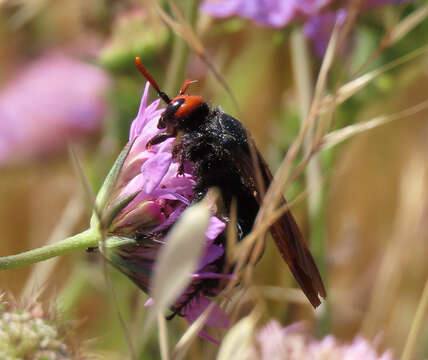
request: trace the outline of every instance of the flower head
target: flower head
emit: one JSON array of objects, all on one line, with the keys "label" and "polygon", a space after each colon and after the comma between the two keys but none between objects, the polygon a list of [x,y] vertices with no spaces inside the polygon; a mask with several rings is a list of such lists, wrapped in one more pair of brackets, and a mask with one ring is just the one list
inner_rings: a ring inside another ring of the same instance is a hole
[{"label": "flower head", "polygon": [[[39,303],[34,303],[24,307],[11,305],[2,301],[0,304],[0,359],[19,359],[50,360],[71,358],[76,359],[84,359],[83,354],[80,349],[77,354],[77,348],[68,343],[68,335],[64,324],[60,324],[56,318],[50,314],[45,312]],[[3,300],[1,295],[0,300]]]},{"label": "flower head", "polygon": [[0,164],[47,155],[64,148],[67,140],[78,140],[87,136],[100,128],[107,107],[104,99],[104,95],[109,83],[108,76],[103,71],[92,65],[87,64],[60,53],[52,53],[33,62],[7,85],[0,90]]},{"label": "flower head", "polygon": [[305,35],[311,40],[318,55],[322,56],[326,50],[327,44],[336,21],[341,22],[346,18],[348,7],[355,4],[359,6],[359,12],[370,10],[383,5],[392,4],[399,4],[411,0],[376,0],[360,1],[348,0],[339,2],[334,0],[225,0],[205,0],[201,6],[202,10],[215,17],[224,18],[234,16],[238,16],[252,20],[260,25],[276,28],[280,28],[286,26],[295,21],[303,23]]},{"label": "flower head", "polygon": [[322,360],[355,360],[359,359],[372,360],[393,360],[394,358],[389,350],[379,356],[375,345],[364,339],[358,336],[350,343],[342,344],[332,335],[327,336],[321,340],[314,339],[304,334],[302,324],[294,324],[284,328],[275,320],[269,323],[263,328],[259,332],[256,337],[256,342],[251,351],[250,359],[258,359],[262,360],[275,359],[280,359],[285,360],[292,359],[301,360],[305,359]]},{"label": "flower head", "polygon": [[[137,243],[117,248],[107,257],[121,271],[131,278],[143,291],[149,292],[152,272],[159,251],[165,242],[166,235],[185,209],[195,200],[194,189],[196,182],[191,163],[184,163],[184,173],[179,175],[179,162],[172,154],[174,139],[168,139],[160,144],[147,147],[148,141],[161,132],[156,125],[163,110],[158,108],[159,99],[147,106],[149,83],[146,84],[139,111],[131,126],[129,141],[131,146],[117,179],[115,187],[106,206],[107,213],[124,199],[131,198],[130,202],[118,212],[109,225],[110,234],[134,238]],[[219,279],[226,277],[222,273],[225,256],[223,232],[226,223],[212,214],[207,231],[203,256],[194,274],[189,274],[193,280],[190,285],[176,301],[171,308],[172,312],[186,318],[189,322],[193,322],[206,308],[211,303],[207,296],[215,296],[219,291]],[[207,326],[228,326],[228,320],[217,306],[207,321]],[[207,333],[202,331],[202,335],[214,341]],[[151,304],[150,298],[147,305]]]},{"label": "flower head", "polygon": [[167,29],[158,17],[150,16],[150,12],[146,11],[142,6],[137,6],[139,7],[123,10],[113,20],[110,31],[111,35],[101,50],[99,56],[99,61],[108,68],[113,70],[126,69],[131,59],[138,55],[142,56],[145,59],[149,59],[167,44],[168,38],[168,33]]},{"label": "flower head", "polygon": [[213,16],[218,17],[223,17],[240,16],[252,20],[260,25],[278,28],[286,26],[293,21],[309,17],[319,12],[329,4],[332,0],[290,0],[286,1],[278,0],[252,0],[248,1],[244,0],[205,0],[202,5],[202,9]]},{"label": "flower head", "polygon": [[304,34],[308,40],[309,39],[312,44],[312,46],[318,56],[322,57],[326,51],[331,34],[336,24],[343,24],[346,18],[347,14],[347,9],[340,9],[338,10],[324,13],[310,17],[305,23],[303,29]]}]

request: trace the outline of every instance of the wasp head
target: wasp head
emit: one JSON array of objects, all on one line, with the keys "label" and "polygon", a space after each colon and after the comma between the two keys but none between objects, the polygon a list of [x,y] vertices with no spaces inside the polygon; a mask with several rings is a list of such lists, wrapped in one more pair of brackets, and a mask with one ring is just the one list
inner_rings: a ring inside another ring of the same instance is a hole
[{"label": "wasp head", "polygon": [[208,106],[202,97],[198,96],[180,94],[171,101],[161,116],[158,125],[159,129],[171,126],[184,129],[190,126],[207,113]]},{"label": "wasp head", "polygon": [[136,57],[136,63],[137,67],[158,93],[161,99],[167,103],[167,107],[161,116],[158,123],[158,128],[161,129],[167,128],[167,132],[176,133],[176,130],[189,130],[199,125],[206,117],[209,111],[209,107],[203,98],[199,96],[187,95],[185,93],[189,85],[196,81],[186,80],[180,90],[179,95],[175,97],[171,100],[167,94],[160,90],[159,86],[149,72],[142,65],[139,57]]}]

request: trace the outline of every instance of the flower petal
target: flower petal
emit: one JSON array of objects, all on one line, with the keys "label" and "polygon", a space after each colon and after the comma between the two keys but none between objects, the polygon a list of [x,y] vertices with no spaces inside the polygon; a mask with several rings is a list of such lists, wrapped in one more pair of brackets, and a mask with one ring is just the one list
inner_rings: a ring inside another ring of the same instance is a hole
[{"label": "flower petal", "polygon": [[[184,309],[183,313],[186,319],[189,323],[193,323],[206,309],[212,302],[205,296],[200,296],[200,297],[192,299],[188,306]],[[230,326],[230,321],[228,317],[218,305],[214,304],[214,305],[207,319],[206,324],[208,326],[215,327],[226,328]]]},{"label": "flower petal", "polygon": [[219,258],[224,254],[224,250],[223,247],[216,245],[209,245],[205,251],[204,255],[201,260],[198,267],[198,272],[202,270],[204,267],[213,262]]},{"label": "flower petal", "polygon": [[172,160],[172,156],[171,152],[160,152],[155,155],[147,160],[142,166],[141,173],[145,179],[145,181],[142,188],[145,193],[150,193],[156,188],[157,188],[168,171],[170,165]]},{"label": "flower petal", "polygon": [[225,222],[221,221],[220,219],[215,216],[211,216],[208,229],[207,228],[206,235],[207,239],[212,240],[214,240],[219,235],[222,233],[226,226]]},{"label": "flower petal", "polygon": [[141,101],[140,103],[139,110],[136,117],[132,123],[131,125],[130,132],[129,140],[132,141],[135,137],[139,135],[145,124],[145,119],[144,115],[147,105],[148,89],[149,91],[150,83],[146,82],[145,88],[144,88]]},{"label": "flower petal", "polygon": [[185,205],[180,205],[171,213],[169,215],[165,222],[164,222],[153,230],[153,232],[158,232],[162,231],[166,229],[176,222],[179,218],[186,207]]}]

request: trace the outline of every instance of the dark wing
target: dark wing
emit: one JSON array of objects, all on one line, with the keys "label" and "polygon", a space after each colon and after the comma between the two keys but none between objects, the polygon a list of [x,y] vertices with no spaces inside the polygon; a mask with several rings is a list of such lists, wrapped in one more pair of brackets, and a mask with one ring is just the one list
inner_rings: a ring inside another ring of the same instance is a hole
[{"label": "dark wing", "polygon": [[[326,291],[316,264],[293,216],[290,211],[286,211],[278,221],[271,227],[270,231],[281,254],[301,288],[313,306],[317,307],[320,303],[319,295],[326,299]],[[259,194],[256,184],[256,179],[257,171],[259,171],[263,182],[264,190],[268,188],[273,178],[272,174],[263,158],[256,148],[253,140],[248,135],[248,142],[252,143],[257,159],[259,170],[255,168],[252,158],[247,148],[241,147],[233,152],[234,163],[247,187],[255,196],[260,205],[263,199]],[[285,204],[286,200],[281,200]]]}]

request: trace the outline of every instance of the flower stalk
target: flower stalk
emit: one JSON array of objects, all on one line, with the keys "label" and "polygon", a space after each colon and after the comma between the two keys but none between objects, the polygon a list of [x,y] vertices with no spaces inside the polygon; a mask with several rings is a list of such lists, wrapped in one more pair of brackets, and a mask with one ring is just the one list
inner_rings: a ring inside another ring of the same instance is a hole
[{"label": "flower stalk", "polygon": [[94,247],[98,247],[101,241],[104,241],[103,246],[100,246],[100,251],[106,252],[117,247],[135,245],[136,241],[132,239],[128,238],[112,236],[103,240],[101,233],[91,228],[80,233],[53,244],[46,245],[38,248],[14,255],[3,257],[0,258],[0,271],[17,268],[28,265],[47,260],[57,256],[63,255],[78,249],[84,249]]},{"label": "flower stalk", "polygon": [[11,269],[33,264],[42,261],[79,249],[98,246],[98,243],[101,239],[101,234],[91,229],[89,229],[76,235],[67,238],[61,241],[15,255],[8,256],[0,258],[0,271],[3,270]]},{"label": "flower stalk", "polygon": [[[90,222],[90,228],[80,233],[53,244],[49,244],[41,247],[18,254],[0,258],[0,271],[29,265],[71,252],[75,250],[93,247],[97,247],[103,238],[103,234],[104,228],[109,226],[112,220],[112,214],[116,214],[133,200],[134,194],[123,198],[117,203],[110,206],[102,217],[100,225],[99,214],[95,210]],[[106,178],[103,185],[98,193],[95,206],[99,209],[105,207],[111,194],[113,191],[123,165],[133,143],[131,140],[123,149]],[[127,243],[134,241],[130,239],[118,240],[116,237],[106,238],[104,246],[108,248],[120,245],[125,241]]]}]

